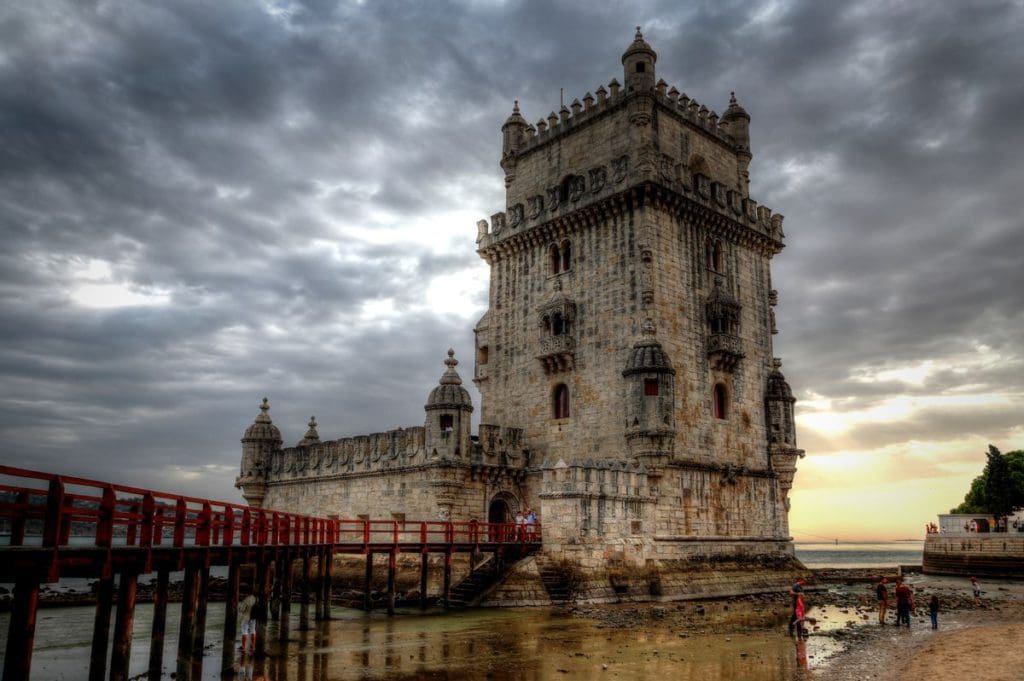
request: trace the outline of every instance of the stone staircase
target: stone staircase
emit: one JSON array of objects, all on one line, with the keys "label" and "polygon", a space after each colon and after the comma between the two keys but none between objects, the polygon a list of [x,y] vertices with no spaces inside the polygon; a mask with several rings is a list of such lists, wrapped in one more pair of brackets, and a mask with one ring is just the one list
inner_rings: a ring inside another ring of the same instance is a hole
[{"label": "stone staircase", "polygon": [[534,553],[540,547],[533,545],[519,545],[512,547],[507,547],[502,555],[492,554],[482,562],[465,578],[451,589],[449,602],[451,607],[471,607],[479,603],[481,599],[490,589],[499,584],[519,561]]},{"label": "stone staircase", "polygon": [[567,575],[547,558],[539,556],[535,559],[545,589],[552,603],[556,605],[569,603],[573,596],[571,584]]}]

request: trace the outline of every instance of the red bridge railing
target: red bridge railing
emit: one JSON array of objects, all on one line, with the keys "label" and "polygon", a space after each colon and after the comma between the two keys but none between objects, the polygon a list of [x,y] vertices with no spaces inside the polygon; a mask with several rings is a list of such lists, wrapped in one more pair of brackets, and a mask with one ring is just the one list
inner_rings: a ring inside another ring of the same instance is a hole
[{"label": "red bridge railing", "polygon": [[541,539],[540,524],[384,520],[327,518],[255,508],[241,505],[5,466],[0,466],[0,521],[6,521],[9,534],[5,536],[0,522],[0,546],[35,546],[59,548],[92,547],[106,548],[121,547],[156,548],[334,545],[361,546],[365,549],[422,545],[448,545],[538,543]]}]

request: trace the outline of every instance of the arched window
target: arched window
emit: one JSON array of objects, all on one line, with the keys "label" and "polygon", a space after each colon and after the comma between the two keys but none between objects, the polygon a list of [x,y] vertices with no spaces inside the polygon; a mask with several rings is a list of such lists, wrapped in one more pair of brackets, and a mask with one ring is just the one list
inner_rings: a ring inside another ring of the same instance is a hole
[{"label": "arched window", "polygon": [[567,239],[561,243],[561,271],[568,271],[571,267],[571,244]]},{"label": "arched window", "polygon": [[719,383],[714,386],[713,395],[713,406],[715,419],[727,419],[728,398],[726,388],[723,383]]},{"label": "arched window", "polygon": [[551,274],[559,274],[562,270],[562,258],[557,244],[552,244],[549,248],[549,253],[551,265]]},{"label": "arched window", "polygon": [[559,312],[554,312],[551,317],[551,325],[550,329],[553,336],[565,335],[569,333],[569,329],[568,320]]},{"label": "arched window", "polygon": [[553,408],[553,417],[556,419],[564,419],[569,418],[570,412],[569,388],[564,384],[558,384],[554,389],[552,394]]}]

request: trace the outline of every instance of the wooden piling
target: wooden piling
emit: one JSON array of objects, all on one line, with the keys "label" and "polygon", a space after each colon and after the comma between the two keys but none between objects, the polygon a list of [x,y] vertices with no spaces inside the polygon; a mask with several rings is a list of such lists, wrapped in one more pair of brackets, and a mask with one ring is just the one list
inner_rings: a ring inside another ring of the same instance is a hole
[{"label": "wooden piling", "polygon": [[281,578],[282,582],[281,605],[281,611],[279,621],[279,639],[282,641],[287,641],[289,635],[290,625],[290,620],[291,596],[294,584],[293,573],[293,557],[290,551],[286,551],[284,558],[282,559],[283,569]]},{"label": "wooden piling", "polygon": [[395,615],[395,603],[396,597],[395,588],[397,551],[391,550],[388,555],[387,597],[387,611],[388,615]]},{"label": "wooden piling", "polygon": [[323,557],[324,553],[323,549],[316,549],[315,556],[315,567],[313,571],[314,620],[318,622],[323,619],[323,593],[324,571],[324,561]]},{"label": "wooden piling", "polygon": [[197,578],[196,611],[195,625],[193,629],[192,654],[192,679],[198,681],[202,678],[203,652],[205,644],[205,630],[208,602],[210,569],[205,566],[198,570]]},{"label": "wooden piling", "polygon": [[366,558],[366,562],[364,580],[364,608],[368,613],[371,609],[372,605],[371,595],[373,568],[373,551],[367,551]]},{"label": "wooden piling", "polygon": [[326,562],[324,572],[324,581],[323,585],[324,591],[324,610],[322,616],[323,620],[328,621],[332,619],[333,581],[334,559],[333,549],[327,548],[325,555]]},{"label": "wooden piling", "polygon": [[419,578],[420,592],[420,605],[421,609],[426,609],[428,600],[427,594],[428,584],[428,564],[429,556],[428,552],[424,551],[421,553],[420,574]]},{"label": "wooden piling", "polygon": [[452,563],[452,553],[450,549],[445,550],[444,568],[443,589],[443,607],[447,610],[450,606],[451,571]]},{"label": "wooden piling", "polygon": [[238,621],[239,591],[239,579],[240,565],[237,559],[230,558],[227,587],[225,598],[225,609],[223,633],[223,643],[221,667],[222,676],[233,674],[235,659],[235,643],[237,635]]},{"label": "wooden piling", "polygon": [[184,575],[176,666],[176,678],[180,681],[190,681],[192,667],[191,663],[197,603],[198,581],[198,569],[193,566],[186,566]]},{"label": "wooden piling", "polygon": [[281,601],[281,577],[283,573],[283,559],[279,558],[274,561],[273,568],[273,583],[269,609],[270,613],[270,618],[275,621],[278,621],[280,617]]},{"label": "wooden piling", "polygon": [[309,629],[309,613],[310,597],[311,575],[311,557],[308,549],[303,551],[302,560],[302,584],[300,594],[300,621],[299,628],[302,632]]},{"label": "wooden piling", "polygon": [[30,678],[31,664],[39,596],[40,582],[35,578],[22,578],[15,583],[3,671],[3,681],[19,681]]},{"label": "wooden piling", "polygon": [[113,596],[113,575],[100,578],[98,583],[94,625],[89,668],[89,681],[104,681],[106,673],[106,660],[109,637]]},{"label": "wooden piling", "polygon": [[270,558],[261,553],[257,560],[257,568],[255,577],[254,590],[256,597],[256,603],[254,617],[256,624],[256,650],[257,656],[262,657],[266,651],[266,644],[267,624],[271,584]]},{"label": "wooden piling", "polygon": [[115,624],[113,648],[111,653],[110,670],[110,681],[127,681],[129,677],[129,668],[130,662],[138,577],[135,573],[126,574],[122,573],[120,579]]},{"label": "wooden piling", "polygon": [[151,632],[148,674],[150,681],[160,681],[162,674],[162,664],[165,639],[167,602],[168,596],[169,572],[162,568],[158,573],[153,605],[153,619]]}]

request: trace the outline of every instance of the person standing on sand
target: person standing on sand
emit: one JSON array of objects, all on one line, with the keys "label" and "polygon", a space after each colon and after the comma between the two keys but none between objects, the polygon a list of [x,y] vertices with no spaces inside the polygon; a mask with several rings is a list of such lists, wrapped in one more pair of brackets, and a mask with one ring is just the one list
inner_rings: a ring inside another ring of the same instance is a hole
[{"label": "person standing on sand", "polygon": [[970,579],[972,586],[973,596],[975,605],[980,605],[980,598],[982,593],[980,585],[978,582],[976,577],[972,576]]},{"label": "person standing on sand", "polygon": [[883,576],[881,576],[875,588],[879,609],[878,620],[881,625],[885,625],[885,618],[888,606],[888,598],[889,594],[887,586],[887,579]]},{"label": "person standing on sand", "polygon": [[914,607],[912,591],[909,586],[904,583],[902,577],[897,577],[896,582],[896,586],[894,591],[896,602],[896,608],[897,614],[896,625],[905,624],[908,628],[910,625],[910,614]]},{"label": "person standing on sand", "polygon": [[792,635],[797,624],[798,617],[797,612],[798,604],[802,604],[802,598],[804,591],[803,587],[806,583],[805,578],[798,578],[795,583],[791,588],[789,594],[792,599],[792,612],[788,627],[790,635]]},{"label": "person standing on sand", "polygon": [[931,619],[932,629],[934,630],[938,629],[938,621],[939,601],[938,596],[933,594],[929,602],[929,614]]}]

